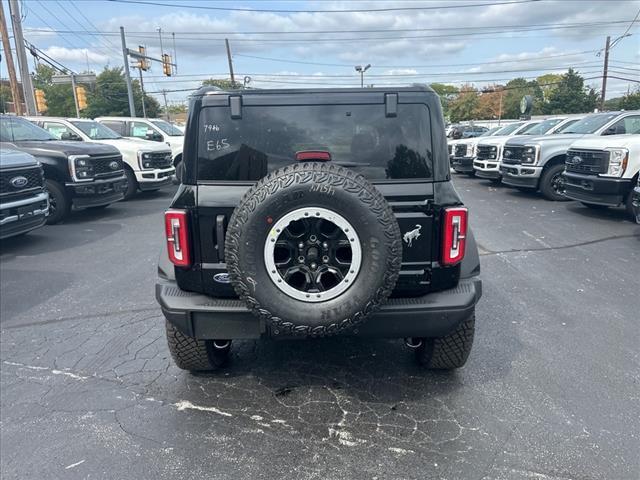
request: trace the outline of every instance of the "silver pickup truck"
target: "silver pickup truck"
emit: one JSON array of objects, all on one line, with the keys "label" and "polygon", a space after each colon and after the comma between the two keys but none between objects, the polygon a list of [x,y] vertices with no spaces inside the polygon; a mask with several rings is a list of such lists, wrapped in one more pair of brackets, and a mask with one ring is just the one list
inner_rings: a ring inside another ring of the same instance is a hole
[{"label": "silver pickup truck", "polygon": [[565,200],[563,174],[565,167],[566,153],[572,143],[586,135],[613,135],[631,133],[637,133],[632,129],[638,129],[640,125],[640,111],[630,111],[598,113],[589,115],[567,128],[562,134],[546,136],[513,138],[506,142],[500,168],[503,183],[514,187],[528,189],[539,190],[546,199],[556,201]]}]

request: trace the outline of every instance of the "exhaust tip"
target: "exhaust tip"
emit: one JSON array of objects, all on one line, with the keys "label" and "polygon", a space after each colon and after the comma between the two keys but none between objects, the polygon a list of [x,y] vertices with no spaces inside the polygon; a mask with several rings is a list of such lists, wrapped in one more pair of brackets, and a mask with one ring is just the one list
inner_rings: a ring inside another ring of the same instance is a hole
[{"label": "exhaust tip", "polygon": [[213,340],[213,344],[214,348],[222,350],[228,348],[231,344],[231,340]]},{"label": "exhaust tip", "polygon": [[405,338],[404,341],[406,346],[411,349],[416,349],[422,346],[423,344],[423,340],[419,338]]}]

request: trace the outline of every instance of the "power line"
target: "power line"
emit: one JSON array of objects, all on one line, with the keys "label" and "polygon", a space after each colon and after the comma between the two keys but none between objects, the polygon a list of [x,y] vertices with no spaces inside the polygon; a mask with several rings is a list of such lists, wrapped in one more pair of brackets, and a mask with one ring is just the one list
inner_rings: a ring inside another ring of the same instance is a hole
[{"label": "power line", "polygon": [[[97,39],[106,49],[119,55],[121,52],[113,42],[107,37],[105,39],[99,38]],[[86,22],[92,26],[97,29],[97,27],[92,23],[90,19],[86,17],[82,11],[77,7],[73,1],[67,1],[73,8]],[[77,20],[71,13],[66,11],[60,2],[61,1],[56,0],[56,3],[72,18],[74,22],[78,24],[85,32],[90,33],[83,23]],[[94,49],[96,47],[91,47]]]},{"label": "power line", "polygon": [[[340,84],[330,84],[323,82],[300,82],[273,80],[255,80],[264,83],[288,84],[295,85],[320,85],[337,86],[344,85],[344,83]],[[166,93],[187,92],[193,92],[201,87],[195,87],[197,88],[169,89],[162,90]],[[518,90],[526,89],[529,87],[517,86],[512,87],[500,87],[499,91]],[[549,82],[536,85],[541,87],[557,85],[563,82],[559,81],[557,82]],[[408,82],[399,82],[401,83],[387,84],[379,83],[378,85],[384,86],[395,85],[395,86],[413,84]],[[602,75],[598,76],[587,77],[582,80],[586,81],[591,80],[600,79]],[[162,91],[156,92],[146,92],[150,94],[161,94]],[[497,79],[495,80],[487,80],[490,81],[512,80],[510,79]],[[482,92],[482,90],[476,88],[475,92]],[[536,77],[529,77],[529,79],[533,79]],[[619,77],[611,77],[615,79]],[[357,79],[357,76],[352,78]]]},{"label": "power line", "polygon": [[612,48],[621,40],[626,36],[640,15],[640,8],[624,33],[614,41],[610,48]]},{"label": "power line", "polygon": [[248,8],[222,7],[199,5],[168,3],[150,1],[134,0],[108,0],[106,1],[117,3],[136,4],[166,7],[173,7],[193,9],[219,11],[240,12],[271,13],[372,13],[381,12],[404,11],[445,10],[450,9],[473,8],[492,6],[532,3],[538,2],[543,0],[516,0],[484,3],[442,5],[436,6],[402,7],[375,8],[369,9],[343,9],[321,10],[304,10],[282,9],[262,9]]},{"label": "power line", "polygon": [[[38,4],[64,27],[69,29],[70,27],[60,19],[57,15],[47,8],[41,0],[35,0]],[[72,34],[82,42],[85,42],[85,40],[77,34],[74,33]],[[72,46],[72,48],[76,48],[78,47]]]},{"label": "power line", "polygon": [[[503,60],[468,63],[446,64],[412,65],[373,65],[378,68],[432,68],[458,66],[471,66],[493,64],[513,63],[524,62],[530,62],[545,59],[573,56],[596,52],[596,50],[588,50],[571,53],[561,54],[510,60]],[[271,61],[283,63],[300,64],[322,66],[345,67],[353,68],[353,64],[337,63],[326,63],[302,61],[287,59],[281,59],[270,57],[266,57],[242,54],[234,54],[233,57],[239,57],[248,58]]]},{"label": "power line", "polygon": [[[218,35],[222,36],[239,35],[307,35],[312,34],[369,33],[427,32],[434,31],[442,31],[493,30],[487,33],[502,33],[512,29],[516,32],[525,32],[551,29],[556,28],[578,28],[620,24],[627,24],[630,20],[614,20],[610,21],[573,23],[550,23],[522,25],[463,26],[449,27],[390,29],[331,30],[272,31],[175,31],[176,35],[193,36],[205,36]],[[138,36],[145,37],[150,35],[157,36],[157,31],[127,31],[127,36]],[[92,35],[117,36],[120,32],[104,31],[97,30],[89,33]],[[70,30],[55,30],[55,33],[83,34],[87,32],[68,29]],[[396,37],[384,37],[388,40]],[[351,38],[347,40],[358,40],[358,38]],[[295,42],[301,39],[290,39]],[[234,41],[242,40],[234,38]],[[37,31],[35,28],[30,30]]]},{"label": "power line", "polygon": [[[48,29],[50,30],[42,29],[43,32],[47,32],[51,33],[52,32],[57,33],[55,29],[34,10],[33,10],[29,12],[31,13],[41,21],[45,25],[50,28]],[[76,48],[76,46],[69,41],[66,37],[62,36],[62,40],[68,45],[72,48]],[[28,35],[31,31],[34,31],[34,29],[26,28],[25,30]]]},{"label": "power line", "polygon": [[[426,72],[404,73],[378,74],[368,74],[366,78],[382,78],[405,77],[411,78],[429,76],[480,76],[489,75],[497,73],[510,73],[531,72],[557,70],[566,70],[570,67],[564,66],[560,67],[524,68],[521,69],[495,70],[476,72],[461,71],[455,72]],[[304,78],[352,78],[353,74],[337,74],[317,75],[309,74],[261,73],[243,73],[243,75],[256,76],[267,75],[271,77],[291,77],[303,79]],[[207,74],[188,75],[184,75],[190,77],[208,77],[220,75],[228,75],[225,73],[205,73]],[[599,62],[587,62],[582,64],[573,66],[592,68],[599,65]],[[165,77],[151,76],[148,78],[163,78]],[[190,81],[181,77],[181,81]],[[179,80],[170,80],[174,82]]]}]

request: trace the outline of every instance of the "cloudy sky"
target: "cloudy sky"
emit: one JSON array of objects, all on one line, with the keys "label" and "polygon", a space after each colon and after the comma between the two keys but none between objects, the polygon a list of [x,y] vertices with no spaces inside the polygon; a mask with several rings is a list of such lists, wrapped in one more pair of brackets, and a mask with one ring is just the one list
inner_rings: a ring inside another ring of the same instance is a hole
[{"label": "cloudy sky", "polygon": [[[62,64],[76,71],[123,65],[119,27],[124,26],[129,49],[145,44],[148,54],[159,57],[161,28],[164,52],[174,54],[174,37],[178,67],[177,76],[166,78],[157,64],[144,76],[147,91],[171,90],[170,99],[180,103],[205,77],[229,78],[224,38],[229,38],[237,81],[248,77],[254,87],[355,86],[361,81],[353,66],[360,64],[372,64],[365,77],[365,84],[398,85],[420,82],[471,83],[479,87],[492,83],[502,83],[519,76],[530,78],[549,72],[561,73],[571,66],[590,79],[586,83],[599,87],[603,58],[599,53],[608,34],[614,39],[626,34],[611,51],[611,76],[607,97],[619,96],[639,84],[628,80],[640,80],[640,17],[632,24],[640,9],[640,1],[540,0],[287,1],[121,0],[22,0],[25,36],[28,41]],[[6,66],[2,63],[0,76],[6,77]]]}]

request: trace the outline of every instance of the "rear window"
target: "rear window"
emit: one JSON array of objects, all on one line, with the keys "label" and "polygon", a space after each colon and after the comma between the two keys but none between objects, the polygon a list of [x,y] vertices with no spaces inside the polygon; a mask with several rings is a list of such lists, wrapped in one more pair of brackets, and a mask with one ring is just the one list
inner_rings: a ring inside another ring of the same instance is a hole
[{"label": "rear window", "polygon": [[241,119],[231,119],[229,107],[206,107],[201,110],[198,131],[198,179],[218,181],[253,181],[261,178],[271,171],[296,162],[296,152],[312,150],[327,151],[331,156],[331,162],[351,169],[373,180],[400,179],[432,179],[431,129],[428,106],[421,104],[399,104],[397,117],[386,117],[384,104],[371,105],[310,105],[257,107],[243,106]]}]

